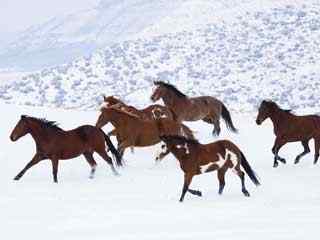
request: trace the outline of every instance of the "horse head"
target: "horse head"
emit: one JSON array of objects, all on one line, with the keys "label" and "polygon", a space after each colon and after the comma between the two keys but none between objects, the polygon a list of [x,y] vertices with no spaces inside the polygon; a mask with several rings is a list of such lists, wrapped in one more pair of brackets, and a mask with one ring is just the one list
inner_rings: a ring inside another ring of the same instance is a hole
[{"label": "horse head", "polygon": [[11,134],[10,133],[10,137],[11,141],[16,141],[20,138],[24,136],[29,133],[30,130],[28,124],[27,119],[28,117],[24,115],[22,115],[19,121],[16,125]]}]

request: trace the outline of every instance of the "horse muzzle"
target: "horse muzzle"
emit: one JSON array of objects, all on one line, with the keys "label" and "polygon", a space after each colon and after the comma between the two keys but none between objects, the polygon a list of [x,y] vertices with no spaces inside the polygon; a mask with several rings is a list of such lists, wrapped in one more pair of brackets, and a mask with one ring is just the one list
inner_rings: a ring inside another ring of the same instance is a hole
[{"label": "horse muzzle", "polygon": [[257,125],[261,125],[262,122],[258,119],[256,119],[256,123]]},{"label": "horse muzzle", "polygon": [[10,135],[10,140],[14,142],[17,141],[18,137],[14,135]]}]

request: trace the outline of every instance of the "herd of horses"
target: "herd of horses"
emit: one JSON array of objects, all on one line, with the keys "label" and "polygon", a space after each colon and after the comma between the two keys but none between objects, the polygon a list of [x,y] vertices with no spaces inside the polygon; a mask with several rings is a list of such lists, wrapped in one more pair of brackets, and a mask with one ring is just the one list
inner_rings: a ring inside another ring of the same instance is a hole
[{"label": "herd of horses", "polygon": [[[24,115],[20,119],[10,135],[11,141],[16,141],[27,134],[32,136],[36,144],[36,153],[32,159],[17,175],[14,179],[19,180],[27,170],[41,161],[47,159],[51,160],[53,177],[54,182],[58,182],[58,169],[59,161],[74,158],[83,154],[91,169],[90,178],[94,177],[97,164],[92,153],[96,153],[109,164],[113,173],[119,175],[113,163],[114,158],[117,166],[123,166],[123,156],[127,148],[150,146],[162,142],[161,148],[162,152],[157,156],[156,160],[162,160],[167,154],[172,153],[179,162],[184,175],[184,182],[180,199],[182,202],[187,192],[198,196],[202,195],[200,191],[189,188],[192,178],[196,175],[216,170],[219,183],[219,194],[222,194],[225,184],[225,173],[230,169],[241,179],[241,191],[246,196],[250,195],[245,186],[245,172],[256,186],[260,185],[259,179],[249,164],[243,152],[235,144],[228,140],[220,140],[207,144],[201,144],[195,137],[192,130],[182,123],[186,121],[195,121],[200,120],[213,125],[213,135],[220,135],[220,118],[225,121],[227,128],[236,133],[238,132],[233,123],[230,113],[225,105],[217,99],[209,96],[193,97],[188,97],[171,84],[157,80],[151,99],[154,103],[162,98],[164,106],[156,104],[143,109],[138,109],[125,103],[113,96],[104,97],[104,102],[100,109],[100,115],[95,126],[84,125],[72,130],[66,131],[57,126],[56,122]],[[260,105],[256,122],[259,126],[268,117],[273,122],[276,138],[272,151],[274,158],[273,168],[278,166],[278,161],[286,163],[285,159],[279,156],[279,150],[285,143],[300,141],[305,150],[297,156],[294,163],[298,163],[303,156],[310,152],[308,143],[313,137],[315,144],[314,164],[318,162],[320,143],[320,115],[297,116],[286,110],[281,109],[276,103],[270,100],[263,100]],[[106,135],[101,128],[110,122],[115,128]],[[118,145],[116,149],[109,136],[116,136]],[[108,155],[109,150],[113,158]]]}]

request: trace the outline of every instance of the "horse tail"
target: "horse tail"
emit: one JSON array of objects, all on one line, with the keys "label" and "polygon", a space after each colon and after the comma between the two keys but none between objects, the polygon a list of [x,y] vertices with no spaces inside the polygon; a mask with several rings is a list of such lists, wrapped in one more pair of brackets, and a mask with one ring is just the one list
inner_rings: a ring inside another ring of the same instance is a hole
[{"label": "horse tail", "polygon": [[109,149],[115,158],[116,160],[117,166],[121,166],[123,165],[122,160],[122,158],[120,154],[114,146],[112,142],[108,136],[107,136],[103,130],[101,130],[103,134],[107,145]]},{"label": "horse tail", "polygon": [[222,118],[223,118],[226,124],[227,128],[236,133],[238,132],[238,131],[233,124],[230,113],[226,107],[222,102],[221,104],[222,109],[221,112]]},{"label": "horse tail", "polygon": [[254,184],[257,186],[261,185],[256,174],[252,169],[245,157],[243,153],[240,150],[241,158],[241,162],[240,160],[241,165],[244,169],[247,174]]}]

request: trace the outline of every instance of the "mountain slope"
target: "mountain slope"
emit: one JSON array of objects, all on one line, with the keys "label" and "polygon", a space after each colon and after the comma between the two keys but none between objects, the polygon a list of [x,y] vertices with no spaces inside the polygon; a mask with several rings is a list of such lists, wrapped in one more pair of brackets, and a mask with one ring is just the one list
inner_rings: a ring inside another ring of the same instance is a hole
[{"label": "mountain slope", "polygon": [[253,111],[262,98],[272,98],[285,107],[296,109],[304,109],[308,107],[319,110],[320,95],[316,93],[320,83],[320,70],[318,66],[320,59],[319,41],[320,37],[320,6],[317,2],[300,7],[288,6],[270,9],[266,11],[247,12],[243,15],[237,16],[237,21],[208,24],[193,30],[142,38],[118,43],[99,51],[87,58],[82,58],[69,64],[63,65],[25,76],[23,80],[11,82],[0,87],[1,97],[5,102],[43,106],[89,109],[96,109],[101,101],[101,94],[117,94],[127,102],[140,106],[150,103],[149,98],[154,80],[160,80],[169,81],[175,84],[183,91],[192,96],[199,95],[210,95],[215,96],[224,102],[231,108],[237,111]]},{"label": "mountain slope", "polygon": [[182,0],[112,0],[103,0],[94,8],[85,10],[62,17],[56,17],[42,24],[36,25],[25,31],[9,44],[0,47],[0,67],[8,68],[13,67],[25,69],[37,69],[69,62],[78,57],[88,55],[98,48],[129,38],[143,29],[155,23],[178,7]]}]

